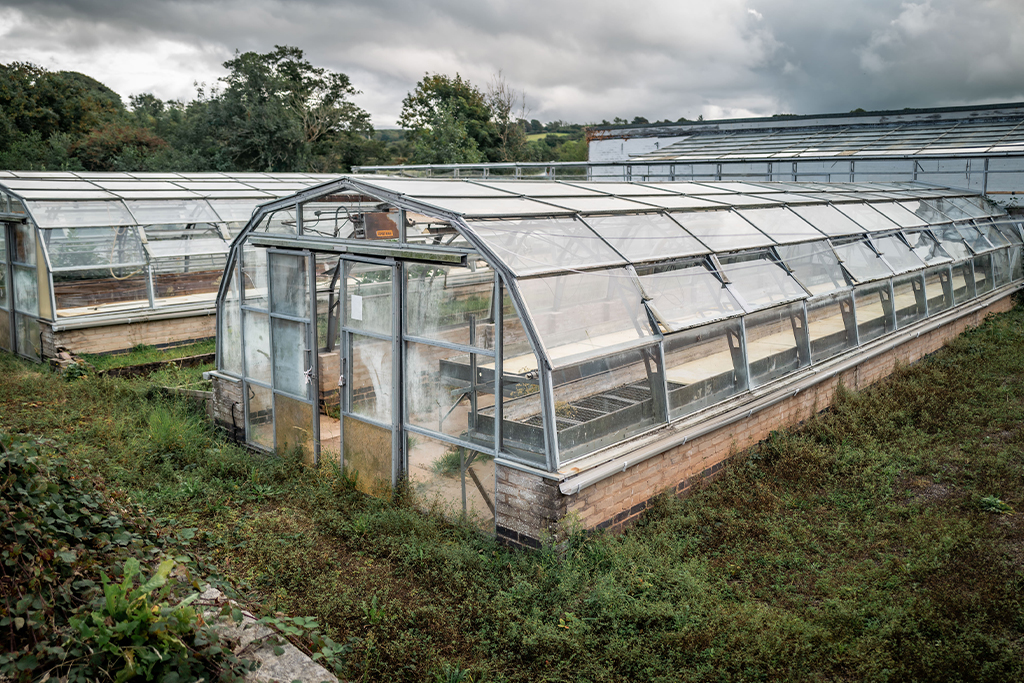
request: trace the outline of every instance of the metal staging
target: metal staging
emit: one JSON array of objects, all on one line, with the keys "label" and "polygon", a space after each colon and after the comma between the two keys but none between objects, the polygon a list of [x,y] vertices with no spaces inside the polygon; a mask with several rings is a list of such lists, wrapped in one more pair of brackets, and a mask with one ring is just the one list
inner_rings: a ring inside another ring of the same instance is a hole
[{"label": "metal staging", "polygon": [[[218,377],[244,386],[247,440],[260,448],[302,445],[312,457],[338,458],[366,491],[407,481],[425,497],[437,496],[465,512],[494,510],[486,485],[496,460],[556,477],[597,462],[592,456],[638,435],[696,415],[835,359],[853,357],[860,348],[1022,280],[1022,225],[981,195],[912,183],[647,183],[415,179],[348,175],[263,206],[233,243],[218,297]],[[325,397],[340,388],[336,418]]]}]

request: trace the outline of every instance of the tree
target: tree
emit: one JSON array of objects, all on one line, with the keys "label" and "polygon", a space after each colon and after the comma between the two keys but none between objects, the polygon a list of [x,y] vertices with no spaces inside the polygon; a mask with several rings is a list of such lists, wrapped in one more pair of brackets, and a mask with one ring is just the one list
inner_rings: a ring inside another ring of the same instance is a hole
[{"label": "tree", "polygon": [[[415,146],[419,147],[422,140],[431,136],[432,126],[440,124],[451,126],[450,118],[464,128],[469,139],[473,141],[475,148],[486,160],[497,161],[501,156],[496,148],[497,130],[491,119],[492,113],[485,96],[480,90],[457,74],[454,78],[440,74],[427,74],[417,85],[415,90],[404,98],[400,117],[398,123],[409,132]],[[462,153],[471,154],[470,150],[466,149]]]},{"label": "tree", "polygon": [[486,100],[492,114],[492,118],[497,130],[498,145],[497,150],[500,161],[518,161],[525,160],[527,156],[527,136],[524,124],[528,112],[525,93],[517,91],[506,82],[500,70],[488,86]]},{"label": "tree", "polygon": [[306,61],[302,49],[286,46],[275,46],[275,50],[264,54],[253,52],[237,53],[235,58],[223,64],[231,73],[221,79],[226,85],[223,95],[211,97],[210,112],[219,116],[223,136],[230,154],[238,166],[263,171],[301,171],[311,159],[337,143],[339,138],[354,136],[369,137],[372,133],[369,114],[349,100],[358,93],[346,75],[315,66]]},{"label": "tree", "polygon": [[478,163],[484,160],[484,156],[479,150],[475,141],[469,134],[467,128],[459,118],[454,103],[448,102],[440,102],[429,116],[427,124],[415,141],[413,151],[413,163],[436,164],[467,163]]}]

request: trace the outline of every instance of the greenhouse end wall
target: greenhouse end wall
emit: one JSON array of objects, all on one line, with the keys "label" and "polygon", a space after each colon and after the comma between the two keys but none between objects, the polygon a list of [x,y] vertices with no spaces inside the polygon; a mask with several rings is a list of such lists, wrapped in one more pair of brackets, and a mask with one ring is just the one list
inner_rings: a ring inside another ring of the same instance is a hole
[{"label": "greenhouse end wall", "polygon": [[[834,375],[823,373],[814,384],[778,402],[678,445],[667,445],[658,453],[656,444],[648,444],[644,450],[657,453],[640,462],[626,458],[614,474],[573,492],[572,478],[561,482],[500,464],[496,470],[497,536],[508,544],[538,548],[544,538],[558,541],[575,528],[619,530],[635,522],[653,498],[664,492],[684,497],[697,485],[720,472],[729,458],[766,438],[771,431],[798,424],[830,405],[840,384],[849,389],[862,389],[887,377],[901,364],[912,363],[935,351],[967,329],[977,326],[989,315],[1009,311],[1012,307],[1012,292],[1003,292],[995,300],[954,316],[939,327],[912,337],[878,355],[862,357],[862,361]],[[778,389],[779,395],[793,394],[793,385]],[[751,410],[748,404],[735,409],[742,415]],[[717,421],[728,421],[728,415],[721,415]]]}]

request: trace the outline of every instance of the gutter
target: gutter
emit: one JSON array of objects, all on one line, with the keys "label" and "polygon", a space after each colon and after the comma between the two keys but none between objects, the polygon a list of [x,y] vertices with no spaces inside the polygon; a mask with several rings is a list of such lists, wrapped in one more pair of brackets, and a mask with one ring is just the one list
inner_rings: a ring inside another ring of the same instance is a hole
[{"label": "gutter", "polygon": [[[870,350],[823,366],[813,367],[801,378],[723,414],[719,418],[698,424],[666,436],[576,475],[563,479],[558,486],[562,495],[572,495],[671,449],[748,418],[755,413],[772,407],[820,383],[881,355],[912,339],[940,328],[954,321],[980,311],[997,301],[1023,288],[1024,284],[1019,283],[990,294],[965,309],[954,309],[928,321],[923,325],[911,327],[902,334],[898,332]],[[634,443],[653,437],[650,432],[637,438]]]}]

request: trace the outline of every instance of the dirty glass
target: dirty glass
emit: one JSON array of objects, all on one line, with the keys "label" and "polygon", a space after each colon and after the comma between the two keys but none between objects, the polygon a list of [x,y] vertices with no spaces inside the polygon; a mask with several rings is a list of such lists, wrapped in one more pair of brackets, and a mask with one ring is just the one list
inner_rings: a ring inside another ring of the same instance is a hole
[{"label": "dirty glass", "polygon": [[413,504],[425,511],[439,511],[445,516],[455,519],[465,519],[478,528],[492,532],[494,528],[495,465],[493,456],[418,434],[409,434],[408,439],[408,473],[410,492]]},{"label": "dirty glass", "polygon": [[392,300],[393,285],[392,280],[393,267],[389,266],[380,266],[355,262],[345,262],[345,292],[346,300],[344,324],[348,328],[391,336],[393,319]]},{"label": "dirty glass", "polygon": [[[406,414],[409,423],[415,426],[489,448],[493,448],[494,438],[493,412],[494,398],[494,358],[476,353],[467,353],[424,343],[406,342],[405,375]],[[482,410],[492,417],[485,420],[479,419]]]},{"label": "dirty glass", "polygon": [[13,241],[11,247],[11,257],[13,263],[19,263],[33,267],[37,266],[36,251],[36,242],[33,228],[28,223],[15,223],[13,233]]},{"label": "dirty glass", "polygon": [[896,236],[872,237],[872,242],[895,273],[907,272],[923,268],[925,264],[909,247]]},{"label": "dirty glass", "polygon": [[866,230],[872,232],[897,229],[898,225],[889,218],[873,208],[872,204],[844,203],[836,206],[841,212],[845,214]]},{"label": "dirty glass", "polygon": [[726,286],[701,263],[685,262],[638,269],[641,285],[649,299],[646,303],[665,330],[676,330],[701,324],[742,312],[742,307]]},{"label": "dirty glass", "polygon": [[272,252],[269,256],[271,287],[271,312],[301,318],[309,318],[310,312],[309,287],[306,257]]},{"label": "dirty glass", "polygon": [[311,466],[314,462],[315,452],[315,431],[313,405],[275,392],[274,399],[274,419],[276,446],[279,451],[284,452],[294,449],[298,449],[302,452],[304,461]]},{"label": "dirty glass", "polygon": [[936,237],[944,251],[950,255],[955,260],[959,260],[968,259],[971,254],[958,230],[951,225],[945,225],[932,227],[932,234]]},{"label": "dirty glass", "polygon": [[915,273],[915,274],[894,278],[892,282],[894,300],[894,311],[898,330],[926,317],[927,312],[927,306],[925,294],[925,282],[923,273]]},{"label": "dirty glass", "polygon": [[76,228],[43,230],[40,234],[49,254],[51,267],[55,270],[66,268],[86,268],[92,266],[107,267],[137,267],[145,265],[146,257],[135,226],[124,226],[119,228],[102,227],[92,228]]},{"label": "dirty glass", "polygon": [[269,309],[269,296],[267,256],[267,249],[245,245],[241,251],[242,265],[243,300],[245,305],[263,309]]},{"label": "dirty glass", "polygon": [[782,261],[792,272],[793,277],[814,296],[824,294],[847,287],[847,282],[834,251],[827,240],[788,245],[780,245],[776,249]]},{"label": "dirty glass", "polygon": [[312,373],[312,356],[306,336],[307,324],[275,317],[271,319],[272,332],[273,386],[276,391],[283,391],[297,397],[309,398],[311,393]]},{"label": "dirty glass", "polygon": [[861,283],[891,276],[892,272],[888,266],[864,241],[859,240],[852,242],[834,245],[834,249],[846,270],[856,281]]},{"label": "dirty glass", "polygon": [[731,284],[730,288],[746,311],[751,311],[772,306],[784,302],[806,297],[807,293],[786,271],[781,265],[771,259],[767,253],[759,253],[743,260],[723,262],[723,271]]},{"label": "dirty glass", "polygon": [[928,221],[910,210],[906,207],[898,203],[886,202],[871,203],[871,206],[901,227],[916,227],[928,225]]},{"label": "dirty glass", "polygon": [[273,402],[273,393],[271,389],[247,382],[246,420],[247,440],[269,450],[273,450],[275,446],[275,436]]},{"label": "dirty glass", "polygon": [[670,214],[690,233],[715,252],[728,252],[774,244],[774,240],[758,230],[734,211],[719,210],[721,211],[675,212]]},{"label": "dirty glass", "polygon": [[383,424],[392,424],[392,398],[394,385],[392,365],[392,343],[390,339],[384,340],[351,333],[350,338],[351,347],[349,376],[346,381],[350,392],[349,402],[350,412],[367,417]]},{"label": "dirty glass", "polygon": [[37,316],[39,312],[39,295],[36,269],[15,265],[13,269],[13,308],[17,311]]},{"label": "dirty glass", "polygon": [[977,254],[983,253],[994,249],[992,245],[978,229],[972,225],[962,223],[954,225],[955,229],[970,248],[973,253]]},{"label": "dirty glass", "polygon": [[994,247],[1004,247],[1009,246],[1010,242],[996,227],[989,219],[977,220],[975,224],[978,229]]},{"label": "dirty glass", "polygon": [[40,228],[81,227],[90,226],[123,226],[136,224],[135,218],[130,214],[121,201],[109,200],[105,201],[33,201],[29,204],[33,219]]},{"label": "dirty glass", "polygon": [[628,438],[666,419],[661,387],[664,382],[663,369],[659,363],[655,345],[590,359],[585,362],[558,368],[552,375],[560,464]]},{"label": "dirty glass", "polygon": [[545,272],[621,264],[626,261],[580,220],[573,218],[557,218],[553,219],[531,219],[471,222],[469,225],[475,235],[501,259],[512,271],[521,276]]},{"label": "dirty glass", "polygon": [[296,218],[296,208],[294,206],[272,211],[265,214],[253,228],[252,232],[257,234],[264,233],[293,235],[297,233]]},{"label": "dirty glass", "polygon": [[949,222],[950,218],[939,211],[935,205],[926,200],[915,199],[900,202],[899,205],[917,217],[923,224],[932,225]]},{"label": "dirty glass", "polygon": [[798,302],[748,314],[744,319],[747,359],[751,389],[762,385],[809,364],[809,353],[806,323],[802,303]]},{"label": "dirty glass", "polygon": [[669,417],[673,419],[687,415],[724,400],[746,389],[746,364],[742,353],[741,338],[741,321],[737,318],[686,330],[682,332],[666,336],[664,340],[664,351],[668,392]]},{"label": "dirty glass", "polygon": [[925,291],[927,296],[928,310],[930,316],[953,307],[952,271],[948,265],[941,265],[927,270],[924,275],[925,279]]},{"label": "dirty glass", "polygon": [[384,498],[390,497],[393,476],[392,437],[391,430],[345,415],[343,419],[343,434],[344,442],[342,460],[344,473],[350,481],[354,480],[356,489],[364,493]]},{"label": "dirty glass", "polygon": [[237,377],[241,377],[243,373],[241,307],[241,301],[237,271],[237,264],[233,264],[232,268],[225,273],[228,278],[217,321],[218,326],[217,339],[219,350],[219,369]]},{"label": "dirty glass", "polygon": [[24,315],[20,313],[15,313],[15,332],[17,340],[17,348],[19,353],[24,356],[36,360],[41,360],[41,345],[40,326],[33,313],[29,315]]},{"label": "dirty glass", "polygon": [[866,343],[895,330],[895,323],[890,282],[886,281],[859,286],[855,288],[855,311],[858,327],[858,335],[860,344]]},{"label": "dirty glass", "polygon": [[551,361],[555,365],[569,364],[582,359],[606,354],[619,348],[638,345],[653,335],[641,298],[635,276],[625,269],[618,268],[592,272],[551,276],[521,280],[517,284],[530,316]]},{"label": "dirty glass", "polygon": [[992,290],[995,286],[992,257],[990,253],[976,255],[973,259],[975,291],[976,296],[980,296]]},{"label": "dirty glass", "polygon": [[624,216],[588,217],[584,220],[592,229],[627,259],[633,263],[681,257],[707,253],[708,249],[697,240],[682,229],[675,221],[664,215],[656,213]]},{"label": "dirty glass", "polygon": [[968,260],[951,266],[954,303],[958,305],[976,296],[975,285],[975,279],[973,273],[973,260]]},{"label": "dirty glass", "polygon": [[951,258],[937,241],[928,231],[920,230],[921,231],[908,232],[904,234],[908,241],[914,254],[929,266],[941,263],[949,262]]},{"label": "dirty glass", "polygon": [[194,257],[184,256],[165,259],[152,263],[150,270],[152,274],[154,292],[157,306],[198,301],[208,301],[214,299],[218,289],[226,259],[223,255]]},{"label": "dirty glass", "polygon": [[245,345],[244,349],[245,371],[245,377],[270,385],[271,381],[271,356],[270,333],[270,320],[269,315],[265,313],[243,310],[242,315],[243,320]]},{"label": "dirty glass", "polygon": [[742,209],[737,212],[777,243],[795,242],[807,240],[819,240],[822,236],[822,232],[818,230],[810,223],[789,209],[784,207],[775,208]]},{"label": "dirty glass", "polygon": [[488,349],[494,349],[494,328],[492,304],[494,285],[494,273],[483,260],[472,260],[468,267],[447,266],[431,264],[407,264],[405,269],[406,289],[406,331],[408,335]]},{"label": "dirty glass", "polygon": [[831,236],[839,236],[865,233],[864,229],[834,207],[825,205],[810,205],[808,206],[792,206],[791,210],[809,222],[826,235]]},{"label": "dirty glass", "polygon": [[163,199],[159,200],[129,200],[125,202],[129,210],[140,224],[164,224],[215,223],[220,221],[220,217],[214,212],[206,201],[201,199]]},{"label": "dirty glass", "polygon": [[853,309],[853,300],[851,291],[845,291],[807,300],[807,318],[812,362],[819,362],[857,346],[856,325]]},{"label": "dirty glass", "polygon": [[11,325],[9,312],[0,307],[0,349],[9,351],[13,350],[12,344]]},{"label": "dirty glass", "polygon": [[[503,384],[502,397],[503,420],[502,425],[502,451],[512,454],[515,458],[537,466],[545,466],[545,446],[541,408],[541,396],[539,380],[539,361],[532,349],[526,332],[509,298],[506,294],[503,306],[502,380]],[[481,412],[486,416],[487,410]]]},{"label": "dirty glass", "polygon": [[992,264],[994,276],[994,286],[999,287],[1010,283],[1012,279],[1010,255],[1010,251],[1007,247],[992,252]]}]

